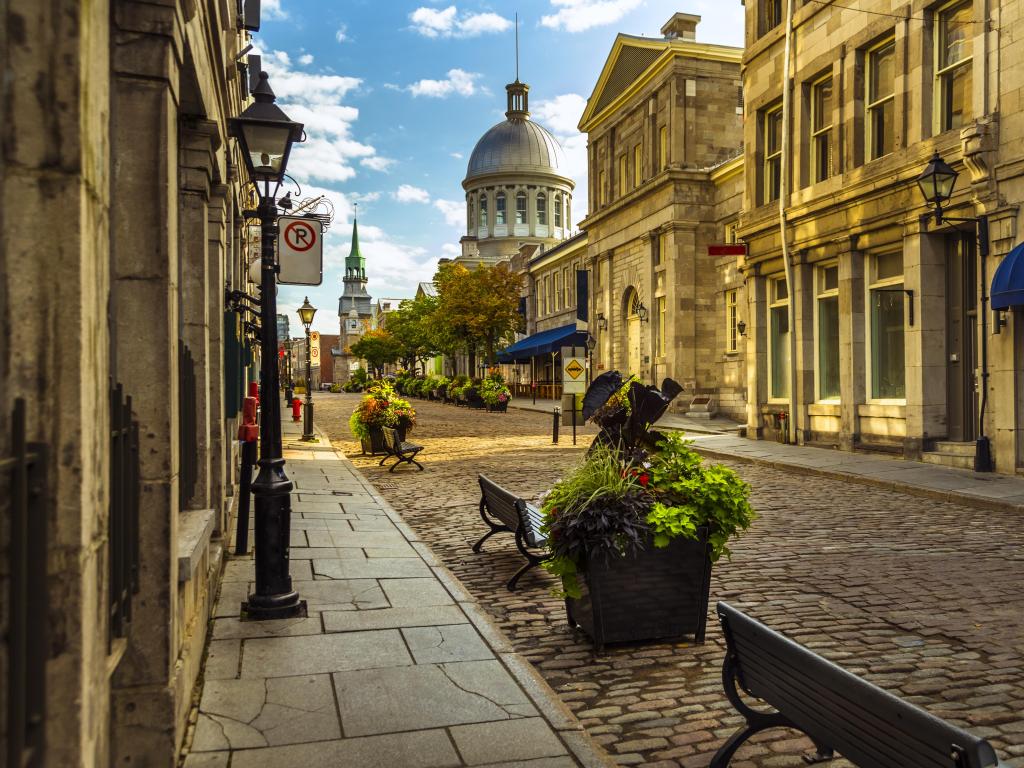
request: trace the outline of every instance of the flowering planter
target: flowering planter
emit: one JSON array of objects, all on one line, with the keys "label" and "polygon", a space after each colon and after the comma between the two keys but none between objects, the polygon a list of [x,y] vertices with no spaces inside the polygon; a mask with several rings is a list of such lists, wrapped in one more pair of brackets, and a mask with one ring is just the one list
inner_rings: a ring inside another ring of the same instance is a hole
[{"label": "flowering planter", "polygon": [[707,527],[700,527],[697,539],[675,538],[664,548],[655,548],[650,541],[635,556],[596,560],[585,564],[580,573],[581,598],[566,598],[566,608],[570,625],[579,628],[588,635],[600,650],[606,643],[643,641],[692,635],[697,643],[704,643],[709,597],[711,565]]},{"label": "flowering planter", "polygon": [[494,412],[503,413],[507,412],[508,400],[500,402],[496,404],[487,404],[487,411]]},{"label": "flowering planter", "polygon": [[474,387],[467,390],[466,399],[467,404],[470,408],[479,409],[484,409],[488,406],[486,404],[480,395],[478,390]]}]

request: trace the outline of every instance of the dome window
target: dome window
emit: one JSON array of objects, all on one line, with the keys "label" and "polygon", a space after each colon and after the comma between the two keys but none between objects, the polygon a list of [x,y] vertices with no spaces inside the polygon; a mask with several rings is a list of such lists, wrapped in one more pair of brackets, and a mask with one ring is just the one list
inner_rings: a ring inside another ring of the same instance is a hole
[{"label": "dome window", "polygon": [[537,224],[543,226],[547,226],[547,206],[546,195],[543,193],[538,193],[536,200],[536,204]]},{"label": "dome window", "polygon": [[486,195],[481,195],[480,198],[479,221],[479,227],[488,227],[488,209]]},{"label": "dome window", "polygon": [[527,197],[524,191],[516,194],[516,224],[527,224]]},{"label": "dome window", "polygon": [[562,197],[560,194],[556,194],[554,198],[554,226],[559,229],[562,225]]},{"label": "dome window", "polygon": [[497,193],[496,200],[495,223],[497,225],[502,225],[506,224],[506,195],[503,193]]}]

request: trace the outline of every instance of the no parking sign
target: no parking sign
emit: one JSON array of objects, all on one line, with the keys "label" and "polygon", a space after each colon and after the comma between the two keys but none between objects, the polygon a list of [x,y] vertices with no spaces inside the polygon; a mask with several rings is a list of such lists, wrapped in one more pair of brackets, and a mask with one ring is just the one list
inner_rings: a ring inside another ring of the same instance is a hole
[{"label": "no parking sign", "polygon": [[306,285],[320,285],[322,281],[322,223],[315,218],[299,217],[279,217],[278,222],[278,257],[279,267],[278,282],[283,284]]}]

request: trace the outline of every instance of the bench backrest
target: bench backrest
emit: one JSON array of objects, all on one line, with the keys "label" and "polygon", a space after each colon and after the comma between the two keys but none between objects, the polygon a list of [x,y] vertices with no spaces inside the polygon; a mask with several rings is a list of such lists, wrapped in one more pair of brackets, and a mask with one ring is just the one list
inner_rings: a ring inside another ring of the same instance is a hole
[{"label": "bench backrest", "polygon": [[851,762],[860,766],[902,768],[919,767],[982,768],[999,764],[996,755],[988,742],[946,722],[837,666],[724,602],[719,602],[717,608],[738,682],[742,689],[778,709],[808,735],[834,749]]},{"label": "bench backrest", "polygon": [[543,521],[540,511],[481,474],[478,478],[482,493],[482,502],[490,514],[502,522],[515,533],[522,527],[524,537],[530,546],[541,546],[546,539],[540,532],[540,527]]},{"label": "bench backrest", "polygon": [[393,428],[384,426],[382,429],[385,445],[387,450],[392,453],[397,452],[400,442],[398,435],[397,430]]}]

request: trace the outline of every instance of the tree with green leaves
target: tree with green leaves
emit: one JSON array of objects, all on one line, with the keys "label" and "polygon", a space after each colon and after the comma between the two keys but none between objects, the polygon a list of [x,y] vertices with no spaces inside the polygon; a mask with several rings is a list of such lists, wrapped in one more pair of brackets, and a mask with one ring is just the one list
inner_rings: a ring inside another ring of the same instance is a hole
[{"label": "tree with green leaves", "polygon": [[413,299],[403,300],[397,309],[386,316],[386,328],[394,338],[399,348],[399,357],[405,370],[414,370],[416,362],[422,362],[434,356],[440,351],[435,337],[432,316],[437,309],[438,301],[436,297],[423,295]]},{"label": "tree with green leaves", "polygon": [[356,342],[351,345],[349,349],[350,353],[366,361],[368,365],[378,378],[383,375],[383,369],[386,364],[395,362],[400,357],[400,347],[393,335],[389,331],[382,329],[368,331]]}]

